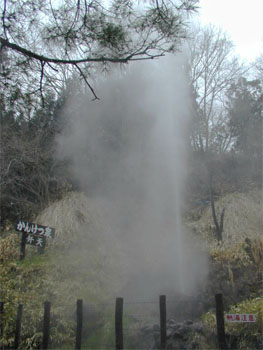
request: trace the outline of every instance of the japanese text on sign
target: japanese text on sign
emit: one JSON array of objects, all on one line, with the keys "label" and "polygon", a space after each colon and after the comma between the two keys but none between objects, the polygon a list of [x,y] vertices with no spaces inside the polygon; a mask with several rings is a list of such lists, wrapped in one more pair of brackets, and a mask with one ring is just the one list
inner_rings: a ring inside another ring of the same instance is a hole
[{"label": "japanese text on sign", "polygon": [[26,233],[25,242],[27,244],[33,245],[36,246],[43,248],[45,247],[46,240],[45,236],[42,236],[34,235],[30,233]]},{"label": "japanese text on sign", "polygon": [[229,322],[256,322],[256,318],[254,314],[226,314],[226,321]]},{"label": "japanese text on sign", "polygon": [[41,236],[48,238],[52,238],[53,239],[55,235],[55,229],[50,227],[40,225],[20,220],[20,221],[16,223],[16,230],[20,232],[28,233]]}]

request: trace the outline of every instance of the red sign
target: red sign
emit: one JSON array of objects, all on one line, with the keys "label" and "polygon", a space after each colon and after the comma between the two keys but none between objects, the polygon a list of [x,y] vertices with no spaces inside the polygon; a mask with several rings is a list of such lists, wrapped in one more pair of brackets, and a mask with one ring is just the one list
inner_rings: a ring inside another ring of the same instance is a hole
[{"label": "red sign", "polygon": [[254,314],[226,314],[226,316],[225,317],[227,322],[256,322],[256,318]]}]

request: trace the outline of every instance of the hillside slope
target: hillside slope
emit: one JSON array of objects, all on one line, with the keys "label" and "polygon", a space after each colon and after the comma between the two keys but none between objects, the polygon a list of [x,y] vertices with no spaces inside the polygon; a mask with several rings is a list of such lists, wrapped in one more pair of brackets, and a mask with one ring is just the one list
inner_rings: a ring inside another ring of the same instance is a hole
[{"label": "hillside slope", "polygon": [[[105,310],[104,303],[110,300],[112,308],[118,291],[122,286],[122,256],[117,243],[106,238],[105,231],[100,223],[99,214],[92,208],[88,199],[83,193],[69,193],[61,200],[54,203],[46,208],[33,222],[56,228],[55,239],[48,241],[43,255],[39,255],[36,247],[26,245],[26,257],[23,261],[19,261],[20,233],[16,233],[12,230],[4,233],[1,240],[0,256],[1,260],[0,268],[1,282],[1,301],[5,301],[4,307],[5,313],[4,318],[5,324],[3,341],[5,345],[12,345],[17,307],[20,303],[24,305],[24,311],[21,347],[26,348],[38,348],[42,340],[43,303],[47,300],[51,302],[52,314],[51,336],[52,340],[52,346],[61,347],[64,343],[68,347],[74,346],[75,317],[76,303],[77,299],[85,300],[86,309],[90,305],[95,305],[89,313],[95,328],[100,310]],[[88,331],[84,328],[84,334]]]},{"label": "hillside slope", "polygon": [[[262,190],[256,190],[255,190],[244,193],[239,192],[229,193],[219,198],[215,203],[217,215],[219,216],[223,208],[225,208],[223,240],[223,245],[228,246],[236,244],[247,238],[253,239],[262,237],[263,228],[262,215]],[[205,242],[207,242],[209,247],[216,245],[216,236],[214,232],[214,225],[209,200],[203,205],[196,206],[188,217],[187,224],[196,234],[201,236]]]},{"label": "hillside slope", "polygon": [[[5,345],[12,345],[17,307],[20,302],[25,306],[21,345],[24,348],[37,348],[41,346],[42,334],[43,304],[46,299],[52,302],[52,323],[51,332],[52,346],[57,348],[74,347],[76,299],[85,300],[86,316],[89,320],[83,331],[84,337],[92,338],[94,348],[101,346],[102,335],[97,336],[96,332],[101,329],[103,318],[109,321],[114,313],[114,299],[127,283],[125,256],[119,243],[110,234],[110,230],[91,200],[85,194],[72,192],[67,194],[63,199],[52,204],[33,221],[39,224],[47,225],[56,228],[55,240],[49,240],[44,255],[39,255],[35,247],[27,246],[27,255],[25,261],[19,261],[19,251],[20,233],[16,233],[12,230],[4,233],[1,239],[0,263],[1,285],[1,300],[5,302],[5,311],[4,318],[5,324],[3,341]],[[188,220],[186,224],[193,238],[190,243],[198,250],[205,251],[209,258],[209,272],[207,280],[200,292],[205,301],[203,305],[203,312],[214,310],[214,294],[223,292],[226,310],[234,304],[262,296],[262,265],[263,261],[262,226],[262,203],[260,190],[247,193],[239,193],[227,194],[216,201],[216,208],[219,213],[224,206],[226,210],[222,245],[218,246],[214,233],[210,206],[194,208],[196,220]],[[104,329],[102,334],[108,334]],[[109,335],[112,341],[112,331]]]}]

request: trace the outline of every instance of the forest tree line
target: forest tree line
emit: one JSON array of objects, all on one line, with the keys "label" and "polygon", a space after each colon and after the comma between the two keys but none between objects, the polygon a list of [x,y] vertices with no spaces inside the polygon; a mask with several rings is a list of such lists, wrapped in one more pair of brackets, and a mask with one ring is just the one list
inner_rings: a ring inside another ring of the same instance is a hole
[{"label": "forest tree line", "polygon": [[[248,66],[235,57],[233,44],[222,30],[214,27],[193,27],[188,22],[190,13],[196,10],[197,1],[178,1],[177,5],[169,1],[156,2],[139,14],[132,1],[114,1],[108,10],[95,1],[71,1],[58,7],[47,8],[53,2],[24,0],[20,3],[5,0],[2,15],[3,28],[1,35],[1,91],[0,95],[1,107],[1,226],[15,222],[18,218],[31,219],[51,202],[61,197],[64,192],[76,187],[70,173],[70,160],[60,161],[56,158],[56,136],[64,129],[63,109],[72,91],[72,83],[78,80],[79,94],[88,95],[90,99],[99,99],[99,93],[92,84],[102,70],[110,70],[113,64],[125,64],[133,60],[153,59],[178,50],[182,42],[187,43],[188,59],[184,66],[191,94],[191,122],[189,126],[189,195],[195,198],[203,198],[209,194],[209,178],[213,183],[215,194],[221,190],[233,191],[261,185],[262,155],[263,55]],[[105,124],[105,137],[114,131]]]}]

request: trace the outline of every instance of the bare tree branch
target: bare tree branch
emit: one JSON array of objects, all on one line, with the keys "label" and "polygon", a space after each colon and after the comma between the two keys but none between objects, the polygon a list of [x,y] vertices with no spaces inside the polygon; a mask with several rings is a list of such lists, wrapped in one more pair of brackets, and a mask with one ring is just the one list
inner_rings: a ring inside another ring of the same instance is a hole
[{"label": "bare tree branch", "polygon": [[[187,15],[196,10],[197,0],[175,0],[181,5],[177,6],[172,0],[161,0],[149,1],[149,6],[139,6],[134,3],[123,0],[113,1],[104,5],[98,0],[69,0],[65,2],[60,2],[49,0],[25,0],[16,2],[4,0],[4,6],[2,12],[2,20],[3,28],[0,32],[0,45],[6,52],[5,68],[9,75],[4,77],[6,85],[11,89],[21,83],[24,93],[28,94],[39,85],[38,94],[42,101],[45,94],[46,83],[50,87],[51,82],[62,78],[65,70],[71,74],[73,70],[77,70],[79,78],[83,79],[92,92],[94,99],[99,98],[91,86],[86,75],[89,70],[96,70],[94,63],[105,65],[114,64],[126,64],[132,61],[150,60],[164,56],[167,52],[176,52],[181,41],[186,35]],[[39,64],[41,64],[40,83],[37,78],[39,73]],[[52,74],[51,70],[56,71],[57,75]]]},{"label": "bare tree branch", "polygon": [[[159,57],[164,56],[164,53],[158,54],[150,54],[146,57],[142,57],[146,55],[148,50],[139,51],[139,52],[132,53],[123,58],[100,56],[102,57],[92,58],[88,57],[81,59],[75,59],[77,60],[71,59],[66,60],[64,59],[60,59],[43,56],[18,45],[10,42],[4,38],[0,37],[0,41],[2,45],[16,51],[21,54],[27,57],[38,60],[42,62],[49,63],[74,65],[82,63],[95,62],[101,62],[122,63],[126,63],[130,61],[134,61],[152,59]],[[136,57],[140,55],[141,57]]]},{"label": "bare tree branch", "polygon": [[40,84],[39,90],[40,92],[42,102],[42,106],[44,106],[44,101],[43,90],[43,86],[44,70],[45,62],[41,61],[41,69]]},{"label": "bare tree branch", "polygon": [[84,80],[87,85],[91,91],[94,97],[93,101],[94,100],[99,100],[99,98],[96,94],[94,90],[88,81],[85,75],[81,69],[77,64],[73,65],[75,66]]},{"label": "bare tree branch", "polygon": [[212,175],[210,174],[209,184],[210,200],[211,207],[213,220],[215,227],[217,240],[219,245],[222,242],[223,238],[223,227],[224,219],[225,209],[224,207],[220,215],[220,223],[218,223],[215,206],[214,197],[212,185]]},{"label": "bare tree branch", "polygon": [[[221,111],[223,107],[223,102],[229,87],[240,75],[244,71],[244,67],[238,63],[237,59],[231,55],[232,51],[233,45],[224,32],[218,28],[211,26],[200,28],[195,28],[189,41],[190,56],[191,78],[197,106],[197,119],[196,123],[197,127],[196,132],[192,135],[200,141],[198,141],[201,151],[221,152],[225,146],[230,144],[231,140],[229,140],[230,134],[227,128],[221,128]],[[196,145],[198,143],[192,140]],[[224,141],[228,139],[227,143]]]},{"label": "bare tree branch", "polygon": [[8,39],[7,32],[7,27],[5,22],[6,14],[7,4],[7,0],[4,0],[4,7],[2,15],[2,18],[3,28],[6,39]]}]

